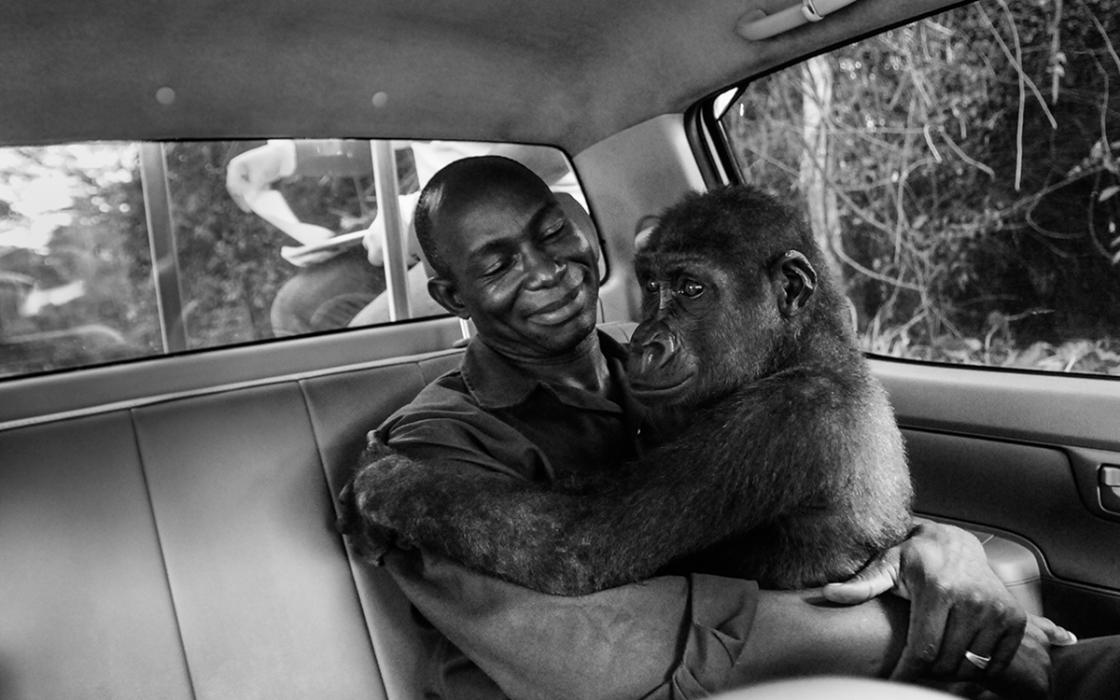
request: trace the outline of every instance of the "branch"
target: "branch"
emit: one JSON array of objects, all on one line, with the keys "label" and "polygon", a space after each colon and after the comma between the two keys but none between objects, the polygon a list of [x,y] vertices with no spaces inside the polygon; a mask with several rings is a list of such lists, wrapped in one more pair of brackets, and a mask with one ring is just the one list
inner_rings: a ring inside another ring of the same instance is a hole
[{"label": "branch", "polygon": [[1017,27],[1010,9],[1005,0],[997,0],[1007,15],[1016,50],[1013,55],[989,16],[982,6],[978,6],[979,12],[1005,56],[1017,72],[1019,88],[1019,97],[1016,138],[1016,159],[1014,188],[1018,192],[1021,188],[1023,148],[1023,136],[1026,96],[1024,87],[1030,87],[1051,124],[1052,129],[1057,129],[1057,123],[1035,83],[1027,76],[1022,64],[1022,49]]},{"label": "branch", "polygon": [[1109,37],[1105,29],[1090,9],[1086,5],[1086,9],[1089,17],[1100,34],[1105,44],[1105,48],[1110,55],[1117,67],[1118,72],[1120,72],[1120,58]]},{"label": "branch", "polygon": [[996,175],[993,169],[985,164],[974,159],[967,155],[949,135],[946,129],[942,126],[938,126],[938,132],[955,154],[967,163],[980,170],[986,173],[990,178],[995,179]]}]

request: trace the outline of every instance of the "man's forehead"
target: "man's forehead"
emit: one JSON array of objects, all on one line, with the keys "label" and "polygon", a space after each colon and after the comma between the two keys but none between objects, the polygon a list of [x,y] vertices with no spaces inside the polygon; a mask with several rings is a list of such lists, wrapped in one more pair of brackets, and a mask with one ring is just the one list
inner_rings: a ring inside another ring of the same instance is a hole
[{"label": "man's forehead", "polygon": [[502,188],[481,189],[477,190],[474,197],[446,203],[437,213],[438,228],[450,234],[476,236],[485,233],[497,234],[506,233],[518,233],[544,210],[558,206],[555,198],[547,188],[538,191],[518,190]]}]

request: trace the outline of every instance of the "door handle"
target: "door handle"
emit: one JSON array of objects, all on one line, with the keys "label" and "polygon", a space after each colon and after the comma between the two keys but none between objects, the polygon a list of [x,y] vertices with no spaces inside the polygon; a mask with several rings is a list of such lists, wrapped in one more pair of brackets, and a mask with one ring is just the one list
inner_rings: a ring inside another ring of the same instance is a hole
[{"label": "door handle", "polygon": [[1101,507],[1115,513],[1120,513],[1120,466],[1108,465],[1101,465],[1099,470],[1098,491]]}]

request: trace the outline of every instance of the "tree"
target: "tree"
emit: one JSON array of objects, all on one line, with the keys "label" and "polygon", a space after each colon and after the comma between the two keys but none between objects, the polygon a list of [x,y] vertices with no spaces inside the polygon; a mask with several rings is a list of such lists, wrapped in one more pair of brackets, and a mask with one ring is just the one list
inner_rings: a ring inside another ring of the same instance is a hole
[{"label": "tree", "polygon": [[1120,35],[1117,0],[1007,2],[996,0],[960,8],[810,60],[799,70],[779,72],[753,84],[725,122],[748,179],[803,199],[813,230],[838,261],[869,348],[907,356],[1015,362],[1039,342],[1059,343],[1080,336],[1092,338],[1098,357],[1120,351],[1114,340],[1120,328],[1120,242],[1117,232],[1120,172],[1117,168],[1120,60],[1109,37]]}]

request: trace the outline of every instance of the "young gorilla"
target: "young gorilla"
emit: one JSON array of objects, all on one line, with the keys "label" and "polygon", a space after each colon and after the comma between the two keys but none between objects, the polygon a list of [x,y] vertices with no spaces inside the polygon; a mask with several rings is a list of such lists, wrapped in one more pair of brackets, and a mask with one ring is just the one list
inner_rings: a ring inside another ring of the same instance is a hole
[{"label": "young gorilla", "polygon": [[802,588],[848,578],[875,554],[903,539],[909,529],[911,488],[900,436],[883,389],[876,383],[855,343],[843,302],[806,226],[791,209],[753,188],[735,187],[690,197],[666,211],[635,264],[643,290],[643,318],[632,339],[628,368],[634,393],[657,414],[652,425],[667,426],[670,439],[622,468],[604,464],[592,482],[548,486],[505,479],[484,479],[408,459],[374,442],[343,500],[351,519],[376,532],[388,528],[400,542],[440,551],[470,567],[547,593],[576,595],[636,581],[667,570],[698,571],[755,579],[764,587]]}]

